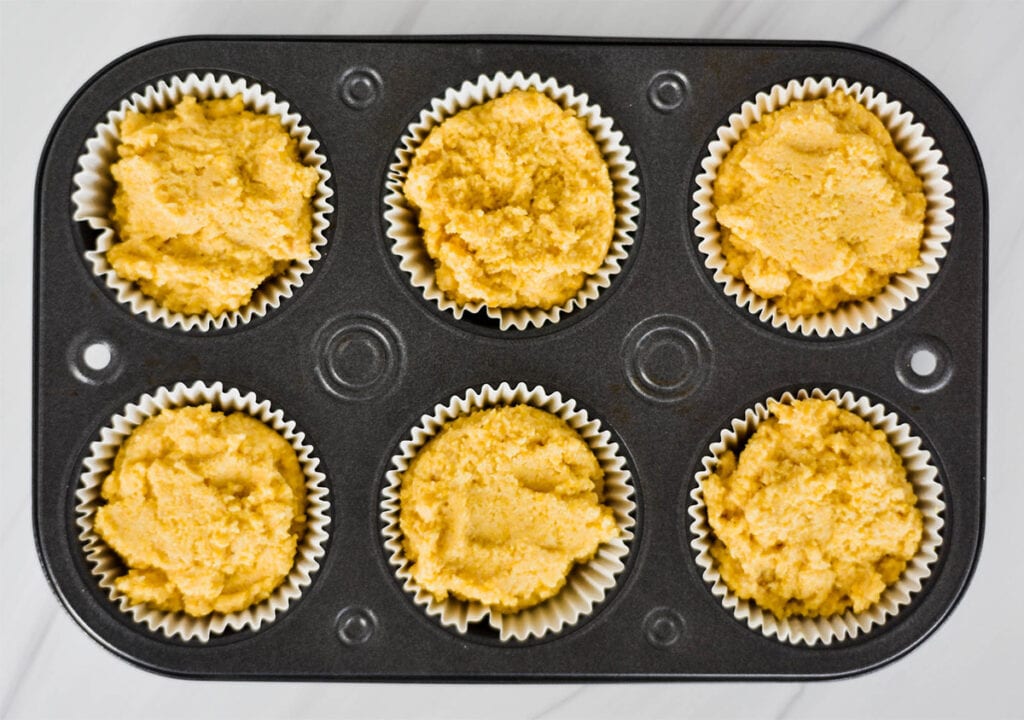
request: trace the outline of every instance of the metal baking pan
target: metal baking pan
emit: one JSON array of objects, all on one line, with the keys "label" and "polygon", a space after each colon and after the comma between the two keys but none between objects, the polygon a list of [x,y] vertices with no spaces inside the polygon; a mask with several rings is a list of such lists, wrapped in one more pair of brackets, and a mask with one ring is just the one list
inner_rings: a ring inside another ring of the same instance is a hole
[{"label": "metal baking pan", "polygon": [[[985,479],[987,195],[979,154],[959,114],[934,86],[908,66],[866,48],[830,43],[499,37],[356,38],[198,37],[165,41],[136,50],[100,71],[67,103],[43,151],[36,189],[33,462],[34,530],[41,562],[61,603],[91,636],[118,655],[157,673],[203,678],[382,680],[581,680],[825,678],[859,673],[901,657],[933,632],[958,602],[972,574],[982,539]],[[768,327],[728,299],[703,266],[691,217],[695,178],[713,133],[742,102],[777,82],[822,75],[863,81],[903,101],[936,139],[950,172],[956,215],[947,256],[923,296],[886,324],[851,336],[812,339]],[[73,219],[70,197],[76,162],[98,122],[132,92],[160,79],[194,71],[224,72],[257,81],[289,101],[323,144],[335,192],[326,252],[296,294],[266,316],[235,328],[205,333],[164,328],[130,312],[89,269],[84,256],[96,233]],[[624,449],[636,485],[637,526],[626,568],[606,600],[576,625],[538,641],[503,643],[485,627],[461,636],[431,620],[401,588],[385,558],[378,507],[386,465],[409,430],[433,405],[474,386],[523,381],[571,396],[606,425]],[[851,389],[893,409],[922,438],[940,472],[946,506],[941,554],[921,592],[883,627],[829,646],[791,645],[748,629],[712,595],[695,564],[686,510],[700,458],[722,427],[752,404],[784,390],[815,386]],[[159,385],[214,380],[269,400],[306,431],[328,477],[332,518],[326,554],[312,583],[284,614],[258,631],[228,631],[204,644],[165,638],[136,623],[111,602],[88,569],[75,526],[74,497],[89,444],[114,414]],[[623,269],[595,302],[537,329],[501,331],[488,318],[454,320],[412,287],[388,247],[382,201],[386,173],[399,137],[424,106],[451,86],[497,71],[537,73],[587,93],[626,136],[640,180],[639,227]],[[331,391],[316,372],[325,359],[316,340],[322,327],[364,318],[392,329],[399,362],[378,393],[353,399]],[[641,324],[677,323],[680,317],[697,329],[707,345],[661,370],[683,390],[668,401],[638,392],[628,377],[631,330]],[[919,348],[935,350],[942,382],[922,385],[908,374],[909,358]],[[102,372],[83,369],[83,348],[98,341],[110,347],[110,363]]]}]

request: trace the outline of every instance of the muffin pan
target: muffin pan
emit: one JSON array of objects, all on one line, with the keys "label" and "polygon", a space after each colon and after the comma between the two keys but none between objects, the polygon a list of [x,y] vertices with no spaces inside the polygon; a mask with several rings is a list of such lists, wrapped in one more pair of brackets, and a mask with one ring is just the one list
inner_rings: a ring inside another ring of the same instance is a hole
[{"label": "muffin pan", "polygon": [[[82,627],[113,652],[150,670],[187,677],[370,680],[601,680],[715,678],[824,678],[860,673],[902,656],[933,631],[956,605],[971,575],[981,542],[985,477],[987,198],[980,158],[955,108],[929,83],[903,64],[864,48],[825,43],[731,43],[533,38],[199,38],[167,41],[135,51],[99,72],[68,104],[51,133],[41,160],[37,184],[34,368],[34,526],[39,554],[56,594]],[[695,180],[716,131],[743,102],[779,82],[826,75],[860,81],[902,102],[935,140],[949,169],[954,222],[946,256],[922,296],[877,328],[837,337],[808,337],[773,328],[736,305],[705,267],[693,229]],[[260,318],[207,332],[166,327],[130,310],[91,269],[85,254],[95,247],[97,231],[73,218],[73,177],[87,140],[121,100],[157,81],[195,72],[246,78],[288,102],[320,143],[334,192],[322,256],[294,294]],[[713,595],[696,562],[688,509],[703,455],[731,419],[768,397],[815,387],[849,389],[896,413],[930,453],[943,489],[943,543],[922,589],[885,624],[853,638],[824,645],[789,644],[746,627]],[[454,396],[500,382],[524,382],[572,399],[612,435],[633,478],[636,523],[624,569],[603,601],[571,627],[527,641],[504,641],[482,622],[462,634],[434,620],[405,592],[388,561],[379,509],[392,459],[423,416]],[[152,630],[113,603],[89,566],[74,511],[90,446],[113,417],[148,392],[194,381],[217,382],[267,400],[304,431],[327,479],[330,523],[321,565],[299,597],[269,624],[186,641]],[[400,139],[430,101],[468,80],[517,71],[553,78],[590,98],[623,134],[639,179],[637,229],[621,270],[592,302],[540,327],[503,330],[483,312],[456,318],[425,298],[402,269],[386,235],[386,181]]]}]

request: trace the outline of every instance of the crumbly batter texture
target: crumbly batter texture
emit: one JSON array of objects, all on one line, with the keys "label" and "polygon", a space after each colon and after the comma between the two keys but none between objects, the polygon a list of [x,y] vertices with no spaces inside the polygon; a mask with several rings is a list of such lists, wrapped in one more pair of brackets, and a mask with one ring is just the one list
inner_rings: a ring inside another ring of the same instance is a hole
[{"label": "crumbly batter texture", "polygon": [[731,451],[721,457],[716,472],[703,483],[708,519],[715,538],[711,551],[725,583],[738,597],[749,599],[781,619],[794,615],[814,617],[864,611],[878,601],[886,587],[896,582],[919,548],[923,530],[922,516],[901,460],[881,430],[829,400],[807,399],[790,404],[770,403],[771,416],[757,427],[737,460]]},{"label": "crumbly batter texture", "polygon": [[918,265],[926,206],[922,182],[904,156],[897,149],[881,120],[845,92],[835,91],[823,99],[792,102],[748,128],[722,162],[715,181],[713,198],[728,273],[743,279],[755,294],[775,301],[779,311],[796,317],[834,310],[843,303],[868,299],[880,293],[894,276]]},{"label": "crumbly batter texture", "polygon": [[557,416],[531,406],[519,405],[482,410],[450,422],[419,451],[402,477],[399,522],[413,578],[440,601],[450,596],[483,603],[498,611],[510,613],[525,609],[559,593],[574,565],[592,559],[601,544],[620,536],[612,509],[603,503],[603,471],[596,457],[578,433]]},{"label": "crumbly batter texture", "polygon": [[221,313],[238,309],[250,301],[253,291],[269,278],[283,272],[292,262],[311,257],[312,199],[319,181],[318,171],[300,162],[298,145],[276,117],[245,110],[241,95],[230,99],[201,101],[187,95],[171,110],[149,114],[129,111],[120,126],[119,160],[110,167],[116,184],[112,218],[119,241],[107,251],[107,259],[119,277],[136,282],[142,291],[168,309],[186,314]]},{"label": "crumbly batter texture", "polygon": [[128,572],[116,580],[116,588],[128,596],[133,604],[146,603],[157,609],[197,616],[240,611],[267,598],[285,579],[292,569],[297,546],[306,526],[306,493],[304,477],[293,447],[274,430],[244,412],[227,415],[206,405],[165,410],[141,423],[122,444],[110,475],[103,481],[102,496],[106,502],[96,513],[95,530],[125,563]]},{"label": "crumbly batter texture", "polygon": [[613,236],[615,220],[612,184],[602,153],[584,121],[540,92],[515,90],[503,96],[460,112],[435,127],[416,150],[403,188],[407,199],[417,211],[426,251],[434,261],[437,286],[459,304],[478,302],[497,308],[551,308],[565,303],[578,293],[586,279],[603,265]]}]

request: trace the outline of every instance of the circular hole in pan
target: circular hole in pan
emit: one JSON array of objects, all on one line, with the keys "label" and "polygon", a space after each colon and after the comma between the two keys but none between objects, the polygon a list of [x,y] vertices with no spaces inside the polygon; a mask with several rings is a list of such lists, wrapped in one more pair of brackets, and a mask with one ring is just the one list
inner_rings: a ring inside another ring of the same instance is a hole
[{"label": "circular hole in pan", "polygon": [[124,366],[124,360],[116,345],[106,337],[92,332],[86,332],[75,339],[69,346],[67,356],[68,366],[73,376],[81,382],[91,385],[99,385],[111,382],[120,376]]},{"label": "circular hole in pan", "polygon": [[946,344],[936,337],[928,335],[922,335],[909,338],[898,350],[895,360],[895,374],[904,386],[918,393],[930,393],[942,390],[950,381],[954,372],[952,355]]}]

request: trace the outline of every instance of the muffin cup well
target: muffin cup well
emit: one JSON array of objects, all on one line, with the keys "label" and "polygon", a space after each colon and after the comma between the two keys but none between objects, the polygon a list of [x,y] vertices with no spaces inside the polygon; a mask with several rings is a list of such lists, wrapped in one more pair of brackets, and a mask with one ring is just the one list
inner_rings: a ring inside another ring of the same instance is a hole
[{"label": "muffin cup well", "polygon": [[[573,399],[564,400],[559,392],[550,393],[540,386],[530,387],[523,383],[512,386],[504,382],[496,387],[486,385],[436,405],[432,413],[423,415],[390,463],[380,505],[383,538],[389,561],[404,589],[427,614],[458,633],[467,633],[470,623],[486,620],[503,641],[527,639],[557,632],[589,614],[616,584],[618,574],[622,572],[633,534],[635,506],[630,471],[607,430],[602,430],[600,421],[590,418],[585,410],[578,409]],[[594,558],[585,564],[577,564],[570,573],[566,584],[558,594],[538,604],[515,613],[502,613],[477,602],[465,601],[450,597],[440,602],[412,577],[410,561],[405,556],[399,522],[401,477],[418,451],[450,421],[479,409],[518,404],[527,404],[557,415],[578,433],[594,453],[604,472],[604,502],[612,508],[620,534],[618,538],[600,545]]]},{"label": "muffin cup well", "polygon": [[[825,77],[821,79],[790,80],[786,85],[776,85],[742,105],[717,132],[701,164],[702,172],[697,176],[693,216],[698,223],[695,230],[706,267],[713,271],[713,278],[737,304],[773,327],[810,337],[842,336],[872,329],[891,318],[919,297],[939,268],[939,261],[946,255],[953,215],[952,187],[946,179],[949,173],[941,152],[922,124],[897,101],[888,99],[886,94],[857,82]],[[852,96],[881,120],[892,137],[895,146],[907,159],[922,181],[926,203],[925,226],[920,248],[920,264],[904,273],[894,276],[882,292],[866,300],[844,303],[832,311],[805,316],[791,316],[779,311],[775,302],[755,294],[742,279],[727,273],[713,199],[714,183],[721,163],[746,130],[767,114],[778,110],[793,101],[823,98],[835,89]]]},{"label": "muffin cup well", "polygon": [[858,613],[848,610],[842,614],[817,618],[794,616],[781,620],[751,600],[741,599],[726,585],[711,554],[714,537],[708,520],[702,484],[714,471],[721,456],[727,451],[739,452],[760,423],[769,417],[768,400],[758,403],[722,430],[719,439],[710,445],[709,454],[702,459],[703,468],[696,476],[696,487],[690,492],[691,544],[704,580],[726,608],[752,629],[793,644],[824,645],[850,638],[884,624],[910,602],[913,594],[919,591],[938,557],[945,504],[942,499],[942,487],[929,453],[912,433],[910,427],[882,405],[848,391],[814,389],[787,393],[776,399],[780,404],[810,398],[833,400],[840,408],[854,413],[885,433],[889,442],[900,456],[917,498],[917,506],[923,517],[923,532],[920,547],[897,582],[887,587],[878,601],[868,609]]},{"label": "muffin cup well", "polygon": [[[623,144],[623,133],[613,129],[612,120],[601,115],[600,106],[590,104],[588,94],[576,92],[571,85],[559,85],[553,77],[543,80],[536,72],[528,77],[518,70],[510,76],[500,72],[491,77],[481,75],[475,82],[465,81],[458,89],[448,88],[442,97],[434,98],[402,137],[387,176],[385,203],[386,234],[392,242],[392,252],[400,258],[400,268],[409,275],[412,285],[420,290],[425,298],[460,320],[464,313],[484,312],[498,322],[501,330],[522,329],[558,321],[564,313],[583,308],[610,285],[612,277],[620,272],[637,227],[635,221],[639,211],[635,163],[629,159],[630,148]],[[437,286],[433,261],[424,246],[416,212],[407,202],[403,188],[415,151],[434,127],[461,111],[494,99],[515,89],[541,91],[563,108],[571,110],[582,120],[597,143],[609,171],[616,214],[613,236],[603,265],[593,275],[589,275],[575,296],[561,305],[545,310],[537,308],[494,308],[480,302],[461,304],[450,298]]]},{"label": "muffin cup well", "polygon": [[[327,216],[333,208],[329,201],[333,193],[328,184],[326,157],[319,152],[319,142],[311,138],[311,130],[286,102],[278,100],[273,92],[264,91],[259,84],[242,79],[208,73],[200,77],[193,73],[183,78],[175,76],[151,85],[123,100],[116,110],[111,110],[86,143],[86,152],[78,158],[79,171],[74,175],[74,220],[87,222],[91,228],[99,232],[95,249],[85,253],[93,273],[113,289],[119,302],[128,306],[131,311],[165,327],[205,331],[239,326],[276,308],[301,285],[326,244]],[[309,259],[293,261],[282,274],[268,278],[255,290],[249,302],[236,310],[220,313],[186,314],[168,309],[142,291],[135,282],[119,277],[107,260],[106,253],[117,241],[116,231],[110,218],[115,186],[109,167],[118,160],[119,128],[129,110],[148,113],[168,110],[189,94],[201,100],[224,99],[242,95],[246,111],[277,116],[291,137],[297,141],[301,162],[318,170],[319,180],[313,200],[311,255]]]},{"label": "muffin cup well", "polygon": [[[87,560],[100,585],[119,608],[154,632],[161,632],[166,636],[203,642],[228,630],[258,629],[269,623],[299,597],[320,565],[328,535],[326,529],[329,522],[326,478],[318,469],[319,462],[300,431],[266,400],[259,401],[253,393],[243,394],[236,389],[225,389],[219,381],[211,385],[196,382],[189,386],[179,383],[170,388],[162,387],[128,405],[101,430],[99,440],[92,443],[76,495],[76,522]],[[133,604],[113,583],[124,571],[123,562],[94,529],[96,511],[104,502],[101,496],[102,484],[109,474],[122,443],[140,423],[166,409],[207,404],[222,412],[243,412],[261,421],[284,437],[294,448],[306,480],[307,498],[307,528],[299,543],[291,572],[269,597],[241,611],[194,617],[182,612],[170,612],[152,608],[145,604]]]}]

